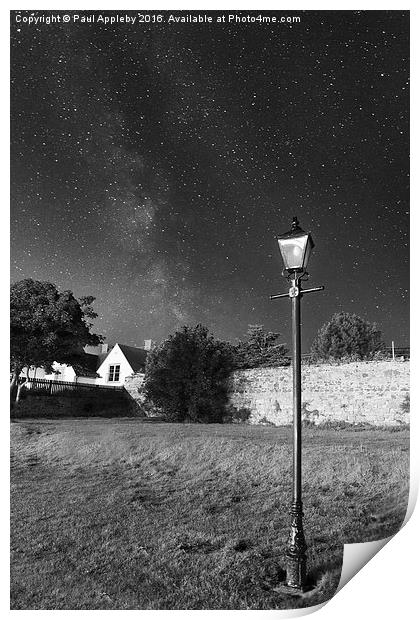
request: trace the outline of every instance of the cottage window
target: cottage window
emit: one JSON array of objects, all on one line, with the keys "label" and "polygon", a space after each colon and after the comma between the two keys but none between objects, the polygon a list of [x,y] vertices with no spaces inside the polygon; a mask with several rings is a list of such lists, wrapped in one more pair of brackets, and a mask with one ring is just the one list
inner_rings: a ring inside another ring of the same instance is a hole
[{"label": "cottage window", "polygon": [[110,365],[109,370],[108,381],[112,382],[116,382],[119,381],[120,371],[120,365]]}]

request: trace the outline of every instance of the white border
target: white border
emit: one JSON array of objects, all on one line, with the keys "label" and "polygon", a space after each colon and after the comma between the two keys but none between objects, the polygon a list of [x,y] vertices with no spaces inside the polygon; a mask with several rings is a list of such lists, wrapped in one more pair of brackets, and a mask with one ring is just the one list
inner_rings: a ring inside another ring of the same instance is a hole
[{"label": "white border", "polygon": [[[329,602],[316,613],[321,620],[329,620],[379,617],[385,619],[398,617],[402,620],[418,617],[417,590],[418,560],[416,551],[419,547],[420,518],[418,507],[404,529],[392,539],[380,553],[375,557]],[[124,10],[158,9],[191,10],[282,10],[292,13],[297,10],[410,10],[410,4],[399,5],[395,2],[340,3],[339,8],[336,2],[293,2],[277,4],[272,2],[259,4],[247,1],[227,3],[215,2],[145,2],[124,4]],[[2,487],[3,494],[2,529],[2,557],[6,562],[2,561],[1,597],[3,613],[10,615],[18,613],[20,618],[35,614],[40,617],[75,613],[62,611],[7,611],[9,595],[8,542],[9,523],[8,512],[8,415],[6,406],[3,411],[4,431],[2,435],[3,448]],[[72,10],[123,10],[115,7],[115,3],[103,2],[86,2],[82,4],[70,2],[20,2],[18,6],[11,5],[0,10],[3,48],[1,56],[4,79],[8,85],[9,65],[9,10]],[[419,457],[419,425],[416,419],[419,401],[418,388],[420,381],[417,365],[418,333],[414,334],[411,344],[412,356],[412,373],[411,490],[415,491],[418,485]],[[8,256],[9,232],[7,225],[8,217],[6,212],[2,219],[0,252],[3,299],[1,306],[1,324],[4,330],[4,342],[8,341],[8,272],[6,267],[9,263]],[[272,611],[263,612],[238,610],[233,612],[207,611],[193,612],[179,611],[161,612],[141,611],[142,617],[171,614],[172,618],[198,615],[203,616],[247,613],[257,617],[267,616],[288,617],[295,615],[288,612]],[[6,204],[9,193],[8,157],[9,113],[8,100],[2,101],[3,141],[7,150],[2,159],[2,188]],[[414,3],[411,11],[412,29],[411,53],[415,87],[412,91],[412,111],[417,109],[417,39],[419,34],[417,14]],[[417,203],[412,199],[412,228],[414,232],[420,229]],[[415,317],[417,297],[416,284],[413,280],[411,308],[411,316]],[[8,359],[7,354],[1,357],[1,377],[8,377]],[[417,144],[418,124],[414,113],[412,119],[413,144]],[[417,252],[412,251],[411,264],[412,273],[417,272]],[[416,174],[412,179],[412,195],[417,199],[418,193]],[[131,612],[115,611],[102,611],[106,616]],[[94,614],[98,611],[75,612],[85,615]],[[378,265],[378,278],[381,271]],[[416,170],[414,162],[411,169]]]}]

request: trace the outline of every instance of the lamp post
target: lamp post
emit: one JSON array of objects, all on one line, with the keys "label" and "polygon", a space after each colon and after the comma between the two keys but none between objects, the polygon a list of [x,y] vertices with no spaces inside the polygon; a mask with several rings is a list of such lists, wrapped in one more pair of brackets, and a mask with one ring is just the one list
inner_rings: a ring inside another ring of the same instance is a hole
[{"label": "lamp post", "polygon": [[301,438],[301,300],[302,294],[323,290],[323,286],[310,289],[301,289],[301,281],[309,278],[306,269],[310,254],[314,246],[311,234],[304,231],[300,228],[297,218],[293,217],[291,230],[277,237],[278,244],[285,268],[283,274],[289,281],[291,285],[288,293],[273,295],[269,299],[290,297],[292,306],[292,355],[293,377],[293,494],[290,512],[291,518],[291,526],[286,556],[286,582],[275,590],[298,595],[308,589],[306,574],[306,546],[303,527],[302,482],[301,465],[302,461]]}]

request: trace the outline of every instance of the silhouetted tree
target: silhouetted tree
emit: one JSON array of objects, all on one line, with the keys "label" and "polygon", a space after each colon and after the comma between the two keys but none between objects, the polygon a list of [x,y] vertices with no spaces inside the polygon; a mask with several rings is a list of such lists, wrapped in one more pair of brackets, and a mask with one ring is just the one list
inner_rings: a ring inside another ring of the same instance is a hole
[{"label": "silhouetted tree", "polygon": [[334,314],[330,320],[321,327],[311,347],[311,356],[314,360],[343,359],[347,358],[360,359],[369,359],[384,347],[381,336],[381,332],[375,323],[371,323],[357,315],[344,312],[340,312]]},{"label": "silhouetted tree", "polygon": [[[27,367],[27,378],[31,366],[44,368],[48,371],[54,361],[61,363],[76,364],[81,360],[82,347],[87,344],[96,345],[103,339],[99,336],[91,333],[92,321],[97,316],[92,307],[95,298],[90,296],[76,299],[71,291],[59,292],[53,283],[25,279],[11,285],[10,310],[11,336],[11,393],[15,387],[23,368]],[[19,400],[21,385],[15,399]]]},{"label": "silhouetted tree", "polygon": [[247,339],[234,347],[235,357],[235,368],[253,368],[258,367],[281,366],[289,365],[290,361],[287,355],[287,349],[285,344],[276,344],[280,334],[275,332],[264,331],[264,325],[249,325],[247,333]]},{"label": "silhouetted tree", "polygon": [[228,344],[215,340],[206,327],[198,325],[194,327],[184,326],[151,351],[147,357],[144,387],[145,396],[164,413],[168,420],[175,421],[208,422],[222,422],[227,400],[227,387],[226,382],[232,366],[231,350]]}]

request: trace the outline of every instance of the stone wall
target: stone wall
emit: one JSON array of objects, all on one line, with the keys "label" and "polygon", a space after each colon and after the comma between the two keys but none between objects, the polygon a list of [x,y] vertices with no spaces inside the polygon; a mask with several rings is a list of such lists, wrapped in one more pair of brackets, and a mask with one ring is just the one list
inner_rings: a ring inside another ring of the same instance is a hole
[{"label": "stone wall", "polygon": [[145,375],[142,373],[138,373],[130,376],[126,377],[124,385],[125,390],[127,391],[132,398],[138,405],[141,409],[145,399],[141,392],[141,388],[143,384]]},{"label": "stone wall", "polygon": [[[376,425],[397,425],[409,422],[409,362],[397,361],[382,361],[378,362],[356,362],[338,365],[308,365],[302,367],[302,419],[317,424],[329,421],[344,421],[352,424],[365,423]],[[273,423],[277,425],[291,424],[292,420],[292,367],[266,368],[237,371],[231,377],[229,392],[230,402],[236,409],[248,409],[251,413],[250,423]]]}]

